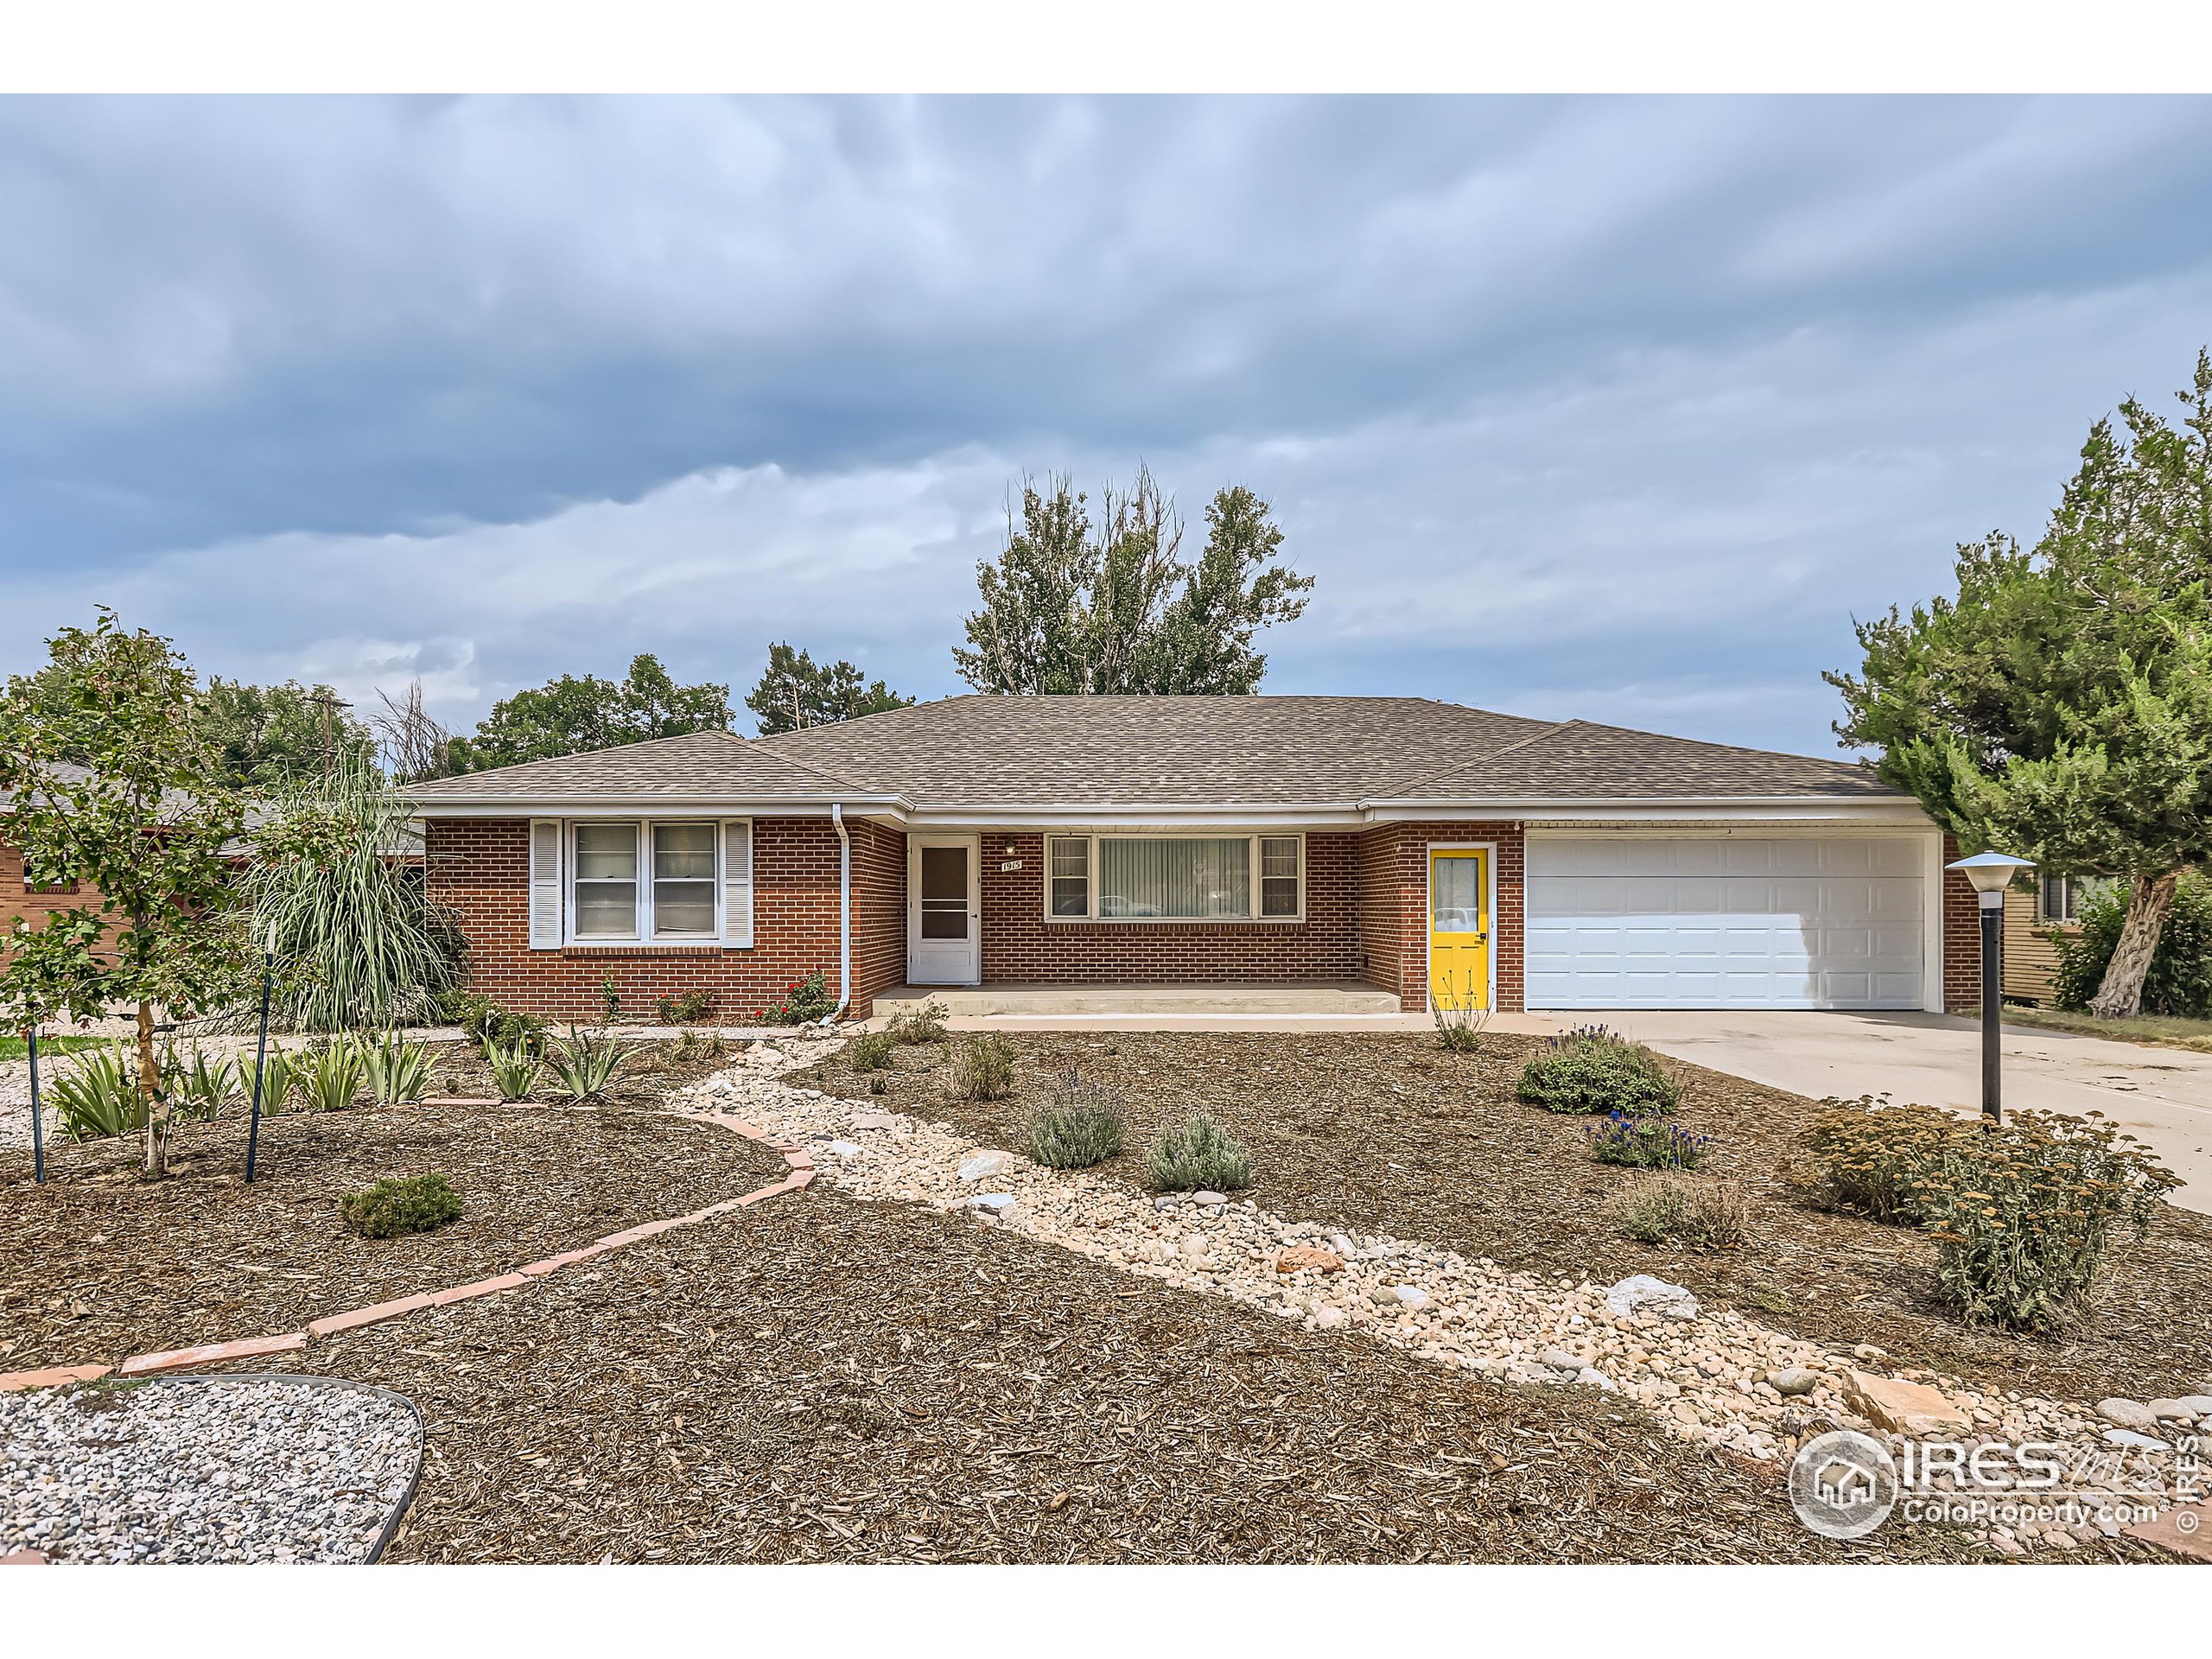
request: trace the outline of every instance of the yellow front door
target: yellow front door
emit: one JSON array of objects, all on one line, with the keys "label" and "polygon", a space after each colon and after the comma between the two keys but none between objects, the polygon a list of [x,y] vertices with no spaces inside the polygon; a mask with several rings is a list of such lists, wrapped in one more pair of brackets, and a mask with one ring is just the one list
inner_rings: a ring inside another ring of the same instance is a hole
[{"label": "yellow front door", "polygon": [[1430,853],[1429,895],[1429,991],[1432,1009],[1489,1007],[1491,975],[1489,852],[1485,850],[1434,850]]}]

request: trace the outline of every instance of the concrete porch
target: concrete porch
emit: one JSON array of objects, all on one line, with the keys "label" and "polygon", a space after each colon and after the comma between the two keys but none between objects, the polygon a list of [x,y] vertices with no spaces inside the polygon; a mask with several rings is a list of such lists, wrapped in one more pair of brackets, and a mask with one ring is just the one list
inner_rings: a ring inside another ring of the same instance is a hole
[{"label": "concrete porch", "polygon": [[872,1002],[878,1020],[933,1000],[944,1007],[956,1026],[980,1020],[997,1024],[1143,1020],[1147,1022],[1202,1022],[1218,1027],[1223,1020],[1285,1021],[1346,1020],[1364,1026],[1408,1020],[1425,1026],[1428,1016],[1402,1016],[1395,993],[1359,982],[1071,985],[1007,982],[973,986],[901,986],[877,994]]}]

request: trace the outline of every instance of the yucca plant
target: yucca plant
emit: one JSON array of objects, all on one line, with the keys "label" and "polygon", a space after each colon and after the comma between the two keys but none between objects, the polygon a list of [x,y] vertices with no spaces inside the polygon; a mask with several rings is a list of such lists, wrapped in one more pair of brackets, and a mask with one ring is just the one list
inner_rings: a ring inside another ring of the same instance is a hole
[{"label": "yucca plant", "polygon": [[410,1040],[396,1031],[388,1031],[378,1036],[364,1033],[357,1041],[367,1090],[372,1099],[381,1104],[405,1103],[419,1100],[426,1091],[431,1069],[431,1057],[427,1046]]},{"label": "yucca plant", "polygon": [[67,1068],[58,1070],[45,1092],[51,1097],[62,1132],[73,1141],[108,1138],[144,1129],[148,1109],[138,1090],[136,1060],[119,1041],[78,1052]]},{"label": "yucca plant", "polygon": [[[263,1063],[261,1110],[264,1116],[282,1114],[289,1109],[291,1097],[301,1090],[302,1056],[283,1050],[270,1051]],[[252,1069],[241,1067],[241,1080],[247,1103],[251,1104],[254,1077]]]},{"label": "yucca plant", "polygon": [[496,1089],[502,1101],[518,1101],[527,1099],[538,1084],[545,1065],[526,1040],[518,1040],[510,1045],[492,1045],[486,1050],[486,1059]]},{"label": "yucca plant", "polygon": [[329,1042],[305,1052],[297,1063],[299,1087],[309,1109],[320,1112],[349,1109],[362,1090],[365,1071],[359,1050],[353,1042],[342,1040]]},{"label": "yucca plant", "polygon": [[552,1041],[546,1063],[556,1080],[559,1093],[579,1103],[601,1096],[627,1056],[613,1037],[583,1032],[571,1025],[569,1037]]},{"label": "yucca plant", "polygon": [[188,1064],[178,1060],[173,1054],[164,1057],[165,1081],[173,1098],[173,1116],[204,1122],[215,1120],[241,1100],[245,1084],[237,1059],[224,1056],[212,1064],[195,1043]]},{"label": "yucca plant", "polygon": [[[343,757],[330,769],[279,780],[268,793],[269,817],[254,836],[256,855],[240,883],[254,940],[271,940],[283,969],[276,987],[274,1014],[280,1027],[315,1033],[383,1027],[425,1016],[435,1001],[459,982],[458,933],[425,894],[421,869],[395,855],[409,844],[410,810],[404,798],[367,757]],[[233,1023],[252,1017],[251,1008],[234,1012]]]}]

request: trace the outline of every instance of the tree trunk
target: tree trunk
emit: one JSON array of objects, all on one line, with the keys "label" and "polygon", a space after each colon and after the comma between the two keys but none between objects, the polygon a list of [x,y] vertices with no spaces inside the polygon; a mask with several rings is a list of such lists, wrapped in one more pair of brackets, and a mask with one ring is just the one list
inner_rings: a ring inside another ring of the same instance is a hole
[{"label": "tree trunk", "polygon": [[2139,1013],[2144,983],[2177,889],[2178,873],[2170,873],[2153,878],[2139,874],[2132,878],[2130,895],[2120,935],[2099,989],[2088,1006],[2089,1013],[2105,1019],[2133,1018]]},{"label": "tree trunk", "polygon": [[143,1000],[137,1004],[137,1038],[140,1093],[148,1105],[144,1172],[148,1178],[165,1177],[169,1103],[162,1084],[162,1072],[156,1050],[152,1004]]}]

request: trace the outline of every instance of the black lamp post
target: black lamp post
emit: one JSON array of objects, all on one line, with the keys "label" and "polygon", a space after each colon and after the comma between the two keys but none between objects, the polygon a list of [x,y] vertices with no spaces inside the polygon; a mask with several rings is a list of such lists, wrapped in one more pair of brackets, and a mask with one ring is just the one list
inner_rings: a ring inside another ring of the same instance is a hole
[{"label": "black lamp post", "polygon": [[1992,850],[1956,861],[1947,868],[1964,873],[1978,894],[1981,946],[1982,1112],[1986,1128],[2002,1126],[2000,1058],[2002,920],[2005,892],[2017,874],[2034,868],[2033,861]]}]

